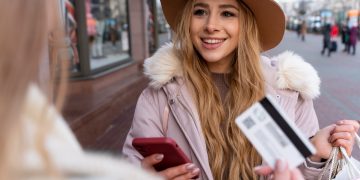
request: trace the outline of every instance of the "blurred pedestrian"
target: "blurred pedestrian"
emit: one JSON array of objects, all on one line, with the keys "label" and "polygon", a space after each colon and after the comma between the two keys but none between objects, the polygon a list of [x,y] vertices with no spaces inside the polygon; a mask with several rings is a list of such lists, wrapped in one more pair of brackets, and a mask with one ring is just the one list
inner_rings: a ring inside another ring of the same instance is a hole
[{"label": "blurred pedestrian", "polygon": [[327,25],[324,25],[322,29],[323,39],[323,47],[321,53],[323,56],[326,50],[328,51],[328,56],[332,55],[331,54],[331,48],[330,50],[331,42],[331,25],[329,24],[325,24]]},{"label": "blurred pedestrian", "polygon": [[333,24],[331,27],[331,39],[333,40],[337,38],[339,34],[339,29],[337,25],[338,24]]},{"label": "blurred pedestrian", "polygon": [[298,23],[296,26],[296,30],[298,38],[302,37],[301,36],[301,23]]},{"label": "blurred pedestrian", "polygon": [[[33,0],[29,1],[20,0],[0,1],[0,118],[0,180],[35,179],[148,179],[159,179],[117,158],[97,153],[91,153],[84,151],[60,113],[65,96],[68,69],[66,65],[68,55],[66,53],[64,25],[60,17],[59,1],[53,0]],[[44,87],[52,87],[47,90],[42,88],[39,82],[40,70],[50,67],[41,65],[48,53],[48,41],[50,48],[52,82],[45,82]]]},{"label": "blurred pedestrian", "polygon": [[[350,37],[349,44],[348,53],[354,55],[356,54],[356,50],[358,35],[358,27],[354,25],[353,25],[350,30]],[[350,52],[351,50],[352,48],[352,52]]]},{"label": "blurred pedestrian", "polygon": [[300,34],[302,42],[303,41],[305,41],[305,37],[307,32],[307,25],[305,20],[303,20],[301,24]]},{"label": "blurred pedestrian", "polygon": [[344,46],[343,52],[348,52],[349,45],[350,39],[350,30],[346,23],[343,23],[341,29],[341,37],[342,43]]},{"label": "blurred pedestrian", "polygon": [[336,52],[337,50],[338,45],[337,44],[337,38],[339,34],[339,29],[336,23],[334,23],[331,28],[330,41],[330,48],[331,52]]},{"label": "blurred pedestrian", "polygon": [[[260,1],[250,0],[161,0],[161,5],[166,19],[175,33],[174,43],[165,45],[144,62],[144,71],[150,80],[150,84],[142,93],[137,103],[131,128],[127,136],[122,152],[135,164],[144,167],[150,167],[161,162],[163,156],[156,153],[143,158],[132,145],[132,140],[137,137],[172,137],[192,161],[192,164],[184,164],[166,169],[156,173],[167,179],[190,179],[196,176],[205,180],[239,180],[256,180],[261,178],[253,171],[253,167],[261,164],[263,160],[235,123],[236,117],[267,94],[277,97],[278,101],[295,123],[306,135],[316,147],[317,153],[309,158],[299,168],[308,179],[316,179],[324,167],[320,160],[328,158],[333,146],[339,146],[336,142],[347,148],[350,154],[353,143],[353,136],[346,137],[334,125],[319,130],[318,123],[312,99],[319,94],[319,86],[320,80],[315,70],[299,56],[286,52],[274,58],[261,56],[261,52],[271,49],[278,45],[283,37],[285,29],[285,16],[280,6],[274,0],[264,0]],[[344,128],[347,136],[356,132],[359,126],[357,122],[349,121],[356,125],[348,125]],[[330,137],[337,140],[329,142]]]}]

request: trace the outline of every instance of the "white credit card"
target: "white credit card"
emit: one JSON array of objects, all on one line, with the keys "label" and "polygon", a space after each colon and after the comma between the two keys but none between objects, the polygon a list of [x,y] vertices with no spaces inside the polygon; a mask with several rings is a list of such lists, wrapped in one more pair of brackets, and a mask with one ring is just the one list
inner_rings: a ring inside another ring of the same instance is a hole
[{"label": "white credit card", "polygon": [[288,162],[289,168],[294,168],[304,162],[305,158],[315,154],[315,148],[305,136],[288,117],[277,103],[271,96],[267,95],[265,98],[253,105],[236,118],[236,123],[261,156],[268,165],[274,168],[277,159],[285,160]]}]

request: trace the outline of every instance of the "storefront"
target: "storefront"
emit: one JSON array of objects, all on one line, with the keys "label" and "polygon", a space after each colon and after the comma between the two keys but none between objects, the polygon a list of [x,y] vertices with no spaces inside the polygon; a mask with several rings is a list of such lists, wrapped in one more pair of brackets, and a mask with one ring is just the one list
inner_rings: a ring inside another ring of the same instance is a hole
[{"label": "storefront", "polygon": [[139,95],[148,84],[148,80],[144,77],[142,67],[144,60],[150,56],[155,50],[169,39],[170,31],[159,11],[159,0],[74,0],[64,3],[64,15],[66,22],[66,30],[68,37],[69,51],[72,55],[70,69],[72,77],[75,81],[70,81],[63,112],[65,118],[81,144],[85,148],[110,151],[119,153],[127,132],[130,127],[134,109]]},{"label": "storefront", "polygon": [[72,78],[91,78],[127,63],[131,62],[130,34],[128,8],[128,0],[66,0],[64,11],[67,36],[69,43],[69,51],[71,56],[70,61],[70,70]]},{"label": "storefront", "polygon": [[[82,79],[93,78],[111,71],[132,62],[133,58],[132,54],[138,53],[131,50],[132,37],[138,30],[146,36],[143,42],[146,42],[147,56],[152,54],[162,45],[166,42],[170,41],[171,37],[171,31],[163,16],[159,0],[146,0],[140,1],[118,0],[63,0],[64,6],[63,10],[69,47],[70,61],[70,70],[72,79]],[[143,17],[145,20],[144,25],[144,29],[135,29],[131,31],[130,21],[140,21]],[[131,4],[141,3],[143,8],[139,10],[135,17],[129,15]]]}]

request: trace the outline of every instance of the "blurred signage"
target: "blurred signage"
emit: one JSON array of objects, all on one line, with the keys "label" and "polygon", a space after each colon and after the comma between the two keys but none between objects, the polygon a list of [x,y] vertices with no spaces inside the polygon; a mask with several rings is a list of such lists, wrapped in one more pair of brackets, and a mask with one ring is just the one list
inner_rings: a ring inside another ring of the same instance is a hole
[{"label": "blurred signage", "polygon": [[322,10],[320,14],[320,16],[324,18],[328,18],[332,17],[332,12],[329,10]]},{"label": "blurred signage", "polygon": [[348,17],[358,17],[360,15],[359,10],[349,10],[347,14]]},{"label": "blurred signage", "polygon": [[359,10],[349,10],[347,14],[348,18],[349,18],[348,25],[349,27],[358,26],[358,16],[360,15]]}]

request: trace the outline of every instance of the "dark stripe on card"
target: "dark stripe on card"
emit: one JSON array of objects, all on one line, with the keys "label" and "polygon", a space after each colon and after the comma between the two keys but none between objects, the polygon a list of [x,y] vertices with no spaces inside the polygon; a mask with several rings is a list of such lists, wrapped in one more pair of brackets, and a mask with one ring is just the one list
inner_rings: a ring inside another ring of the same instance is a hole
[{"label": "dark stripe on card", "polygon": [[266,97],[264,99],[259,102],[270,115],[274,120],[276,123],[282,130],[303,156],[305,158],[311,155],[312,155],[312,153],[298,136],[289,125],[285,119],[282,116],[271,103]]}]

